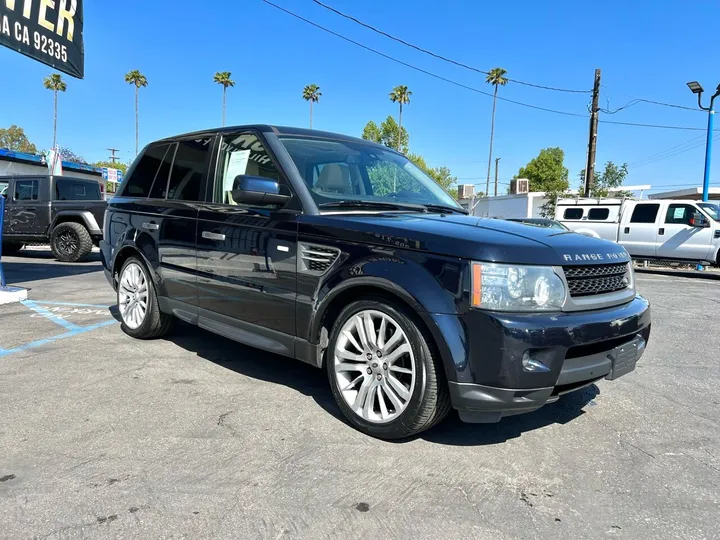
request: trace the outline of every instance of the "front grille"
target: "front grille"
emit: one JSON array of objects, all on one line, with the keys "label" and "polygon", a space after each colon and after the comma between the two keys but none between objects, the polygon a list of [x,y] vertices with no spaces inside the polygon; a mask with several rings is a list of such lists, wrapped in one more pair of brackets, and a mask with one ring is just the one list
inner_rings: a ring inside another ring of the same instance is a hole
[{"label": "front grille", "polygon": [[339,254],[339,250],[315,245],[309,245],[301,244],[301,255],[300,260],[302,264],[301,270],[308,271],[314,274],[322,274],[326,272],[335,261]]},{"label": "front grille", "polygon": [[613,292],[625,289],[629,283],[627,278],[628,266],[627,262],[614,264],[583,266],[569,266],[563,267],[568,284],[569,292],[572,297],[584,296],[601,294]]}]

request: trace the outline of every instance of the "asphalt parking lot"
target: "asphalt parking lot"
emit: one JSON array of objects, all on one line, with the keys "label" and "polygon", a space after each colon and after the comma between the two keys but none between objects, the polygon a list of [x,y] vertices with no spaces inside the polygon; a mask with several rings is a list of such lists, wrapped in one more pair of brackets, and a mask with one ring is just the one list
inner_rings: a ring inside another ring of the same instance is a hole
[{"label": "asphalt parking lot", "polygon": [[62,265],[40,250],[3,259],[9,283],[29,288],[29,303],[0,306],[0,538],[259,538],[478,539],[717,538],[720,521],[720,336],[714,323],[720,310],[720,281],[638,273],[638,288],[653,304],[653,335],[638,370],[614,382],[603,381],[529,415],[508,418],[495,425],[466,425],[453,417],[415,440],[399,443],[380,442],[358,433],[342,421],[321,371],[297,362],[259,352],[192,327],[181,325],[169,339],[142,343],[124,335],[113,315],[114,294],[104,278],[96,253],[89,262]]}]

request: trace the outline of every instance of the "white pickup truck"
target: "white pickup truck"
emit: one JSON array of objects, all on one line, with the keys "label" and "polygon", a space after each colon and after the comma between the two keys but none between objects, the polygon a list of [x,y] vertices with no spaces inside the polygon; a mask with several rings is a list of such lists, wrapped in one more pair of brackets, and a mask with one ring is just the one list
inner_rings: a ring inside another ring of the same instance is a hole
[{"label": "white pickup truck", "polygon": [[559,199],[556,208],[556,219],[574,231],[614,241],[623,246],[634,259],[679,261],[702,264],[720,265],[718,254],[720,247],[720,207],[715,203],[684,200],[654,200],[598,199],[579,198],[575,199]]}]

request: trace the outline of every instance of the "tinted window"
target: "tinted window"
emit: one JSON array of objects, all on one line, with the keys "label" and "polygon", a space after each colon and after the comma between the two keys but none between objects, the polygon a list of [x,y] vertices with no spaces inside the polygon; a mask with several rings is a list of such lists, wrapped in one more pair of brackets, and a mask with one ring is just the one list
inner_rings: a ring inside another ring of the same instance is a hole
[{"label": "tinted window", "polygon": [[248,175],[261,177],[279,181],[279,174],[270,157],[257,136],[250,134],[242,134],[223,137],[221,147],[213,200],[217,203],[234,205],[238,204],[232,198],[231,193],[235,177],[239,175]]},{"label": "tinted window", "polygon": [[55,196],[56,200],[102,200],[99,182],[89,181],[84,181],[69,179],[55,178]]},{"label": "tinted window", "polygon": [[177,144],[172,144],[167,149],[158,169],[148,198],[157,199],[165,199],[167,196],[167,191],[170,172]]},{"label": "tinted window", "polygon": [[631,218],[631,223],[655,223],[655,222],[659,208],[659,204],[637,204],[633,212]]},{"label": "tinted window", "polygon": [[564,212],[563,217],[567,220],[578,220],[582,218],[584,210],[581,208],[567,208]]},{"label": "tinted window", "polygon": [[167,198],[178,200],[197,201],[204,200],[200,193],[211,148],[211,138],[201,139],[201,140],[180,142],[176,151],[169,182]]},{"label": "tinted window", "polygon": [[17,201],[31,201],[38,200],[39,186],[38,180],[19,180],[15,182],[15,195],[14,199]]},{"label": "tinted window", "polygon": [[589,210],[588,217],[589,220],[606,220],[609,216],[609,209],[605,208],[594,208]]},{"label": "tinted window", "polygon": [[690,220],[693,216],[694,213],[699,213],[696,208],[691,205],[685,204],[671,204],[668,208],[665,219],[665,224],[677,224],[690,225]]},{"label": "tinted window", "polygon": [[389,149],[362,141],[352,140],[281,136],[280,141],[288,152],[310,190],[310,194],[317,204],[329,208],[341,201],[431,204],[460,208],[457,202],[430,177],[405,157]]},{"label": "tinted window", "polygon": [[[159,168],[164,156],[170,145],[168,144],[163,144],[148,148],[145,152],[133,165],[129,175],[124,180],[124,187],[122,191],[122,195],[128,197],[137,197],[144,198],[148,196]],[[165,178],[167,180],[167,170]]]}]

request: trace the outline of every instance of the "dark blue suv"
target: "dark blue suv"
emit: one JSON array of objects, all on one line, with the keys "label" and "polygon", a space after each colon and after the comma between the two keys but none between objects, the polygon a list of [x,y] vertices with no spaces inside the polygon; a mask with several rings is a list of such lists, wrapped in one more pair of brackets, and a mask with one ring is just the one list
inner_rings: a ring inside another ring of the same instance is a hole
[{"label": "dark blue suv", "polygon": [[614,379],[633,370],[650,337],[649,303],[635,292],[633,268],[627,252],[619,245],[566,231],[469,216],[457,202],[403,155],[368,141],[326,132],[262,125],[211,130],[164,139],[148,145],[132,164],[117,194],[109,203],[101,249],[106,275],[116,291],[124,332],[139,339],[156,338],[167,333],[177,318],[245,344],[325,368],[338,406],[356,429],[380,438],[407,437],[435,425],[454,407],[467,422],[495,422],[508,415],[530,411],[601,379]]}]

